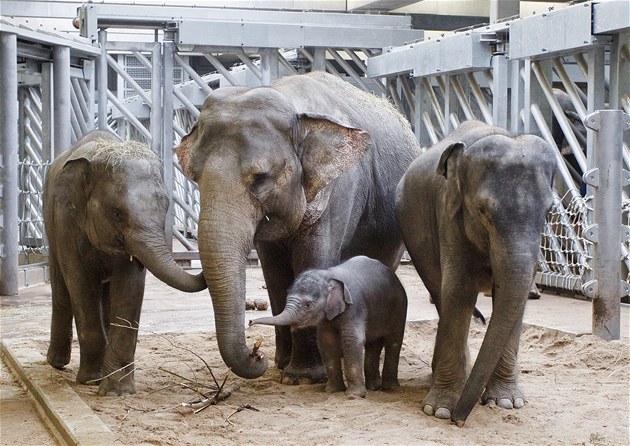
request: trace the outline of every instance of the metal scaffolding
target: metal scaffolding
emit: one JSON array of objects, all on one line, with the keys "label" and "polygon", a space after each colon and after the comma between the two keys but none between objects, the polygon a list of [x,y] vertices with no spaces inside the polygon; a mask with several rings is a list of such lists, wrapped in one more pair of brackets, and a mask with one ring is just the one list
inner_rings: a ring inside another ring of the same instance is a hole
[{"label": "metal scaffolding", "polygon": [[[395,101],[413,124],[417,136],[425,147],[433,144],[451,132],[462,120],[477,119],[505,128],[515,135],[526,133],[538,134],[557,150],[559,171],[555,202],[544,229],[536,279],[539,284],[583,293],[594,300],[593,331],[601,336],[610,339],[619,337],[619,312],[620,298],[629,294],[630,260],[629,256],[628,197],[630,155],[628,133],[624,134],[630,111],[630,2],[613,0],[604,2],[585,2],[559,10],[466,30],[447,37],[391,48],[368,61],[368,76],[385,79],[391,85]],[[609,125],[598,125],[605,120]]]}]

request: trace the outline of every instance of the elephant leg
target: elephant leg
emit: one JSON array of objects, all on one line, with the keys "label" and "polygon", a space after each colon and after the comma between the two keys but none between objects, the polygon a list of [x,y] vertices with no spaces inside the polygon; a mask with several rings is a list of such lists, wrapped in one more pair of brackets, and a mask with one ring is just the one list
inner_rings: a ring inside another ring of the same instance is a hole
[{"label": "elephant leg", "polygon": [[71,355],[71,347],[73,335],[72,325],[73,317],[72,306],[69,292],[66,286],[57,261],[56,256],[51,254],[49,259],[52,301],[51,336],[47,356],[47,362],[57,369],[61,369],[69,363]]},{"label": "elephant leg", "polygon": [[106,333],[103,323],[101,303],[103,296],[103,285],[97,276],[84,268],[79,274],[75,271],[67,282],[68,290],[71,297],[73,311],[80,348],[80,363],[76,381],[83,384],[97,385],[100,380],[107,340]]},{"label": "elephant leg", "polygon": [[398,369],[400,353],[402,347],[403,335],[403,329],[399,335],[390,337],[385,340],[385,350],[383,366],[383,390],[392,390],[400,387],[398,380]]},{"label": "elephant leg", "polygon": [[460,267],[452,267],[445,273],[441,292],[440,313],[433,360],[433,377],[432,386],[422,402],[423,410],[427,415],[432,415],[438,418],[449,419],[454,408],[464,387],[469,356],[467,342],[471,318],[476,301],[477,293],[476,285],[474,280],[475,274]]},{"label": "elephant leg", "polygon": [[342,357],[341,340],[338,333],[328,325],[320,325],[317,334],[318,344],[326,370],[328,380],[326,386],[326,391],[331,393],[347,390],[343,380],[342,361]]},{"label": "elephant leg", "polygon": [[116,266],[109,287],[110,312],[111,322],[109,328],[109,343],[106,350],[103,368],[103,378],[100,383],[98,393],[100,395],[115,395],[132,394],[136,392],[134,376],[135,365],[134,361],[144,289],[146,270],[135,261],[131,262],[127,261]]},{"label": "elephant leg", "polygon": [[491,405],[495,404],[505,409],[522,408],[525,402],[525,397],[518,385],[518,375],[519,371],[518,362],[518,352],[520,340],[521,328],[521,324],[517,324],[511,334],[503,354],[500,359],[490,379],[482,396],[482,403]]},{"label": "elephant leg", "polygon": [[364,330],[360,327],[354,328],[342,330],[341,336],[343,355],[343,363],[347,386],[346,392],[348,396],[365,398],[366,394],[366,385],[364,368],[365,360],[365,341]]},{"label": "elephant leg", "polygon": [[[317,347],[316,328],[310,328],[289,330],[289,327],[277,327],[276,332],[276,365],[283,370],[281,381],[286,384],[302,384],[326,382],[326,372]],[[262,266],[273,313],[278,314],[283,310],[286,303],[286,293],[294,278],[294,269],[290,268],[291,263],[289,254],[286,248],[268,243],[259,243],[257,247]]]},{"label": "elephant leg", "polygon": [[380,338],[375,341],[366,344],[365,349],[365,361],[364,363],[366,388],[370,390],[379,390],[383,385],[383,381],[380,374],[380,357],[384,344],[384,338]]}]

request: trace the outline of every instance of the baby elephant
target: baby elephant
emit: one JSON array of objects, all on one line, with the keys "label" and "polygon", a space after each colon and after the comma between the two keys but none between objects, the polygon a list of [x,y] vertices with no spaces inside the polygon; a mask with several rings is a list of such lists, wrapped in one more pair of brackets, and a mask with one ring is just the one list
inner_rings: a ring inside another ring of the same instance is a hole
[{"label": "baby elephant", "polygon": [[[407,308],[407,298],[405,290],[394,272],[379,261],[363,256],[354,257],[339,265],[325,270],[309,270],[300,274],[289,289],[285,309],[279,315],[252,320],[249,324],[288,325],[297,328],[317,326],[317,344],[328,375],[327,392],[347,390],[343,380],[341,358],[348,385],[347,394],[358,397],[366,397],[366,388],[372,390],[382,389],[387,390],[399,387],[397,376],[399,357],[404,333]],[[384,346],[385,350],[382,380],[379,371],[380,355]]]}]

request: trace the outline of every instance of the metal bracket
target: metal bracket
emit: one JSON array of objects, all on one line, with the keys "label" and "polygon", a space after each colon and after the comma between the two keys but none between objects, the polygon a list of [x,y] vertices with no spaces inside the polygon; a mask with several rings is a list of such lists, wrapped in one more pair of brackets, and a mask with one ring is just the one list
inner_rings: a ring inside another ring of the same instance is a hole
[{"label": "metal bracket", "polygon": [[587,184],[593,187],[598,187],[599,185],[599,170],[598,168],[594,168],[587,171],[583,174],[583,181]]},{"label": "metal bracket", "polygon": [[593,224],[586,227],[583,232],[583,237],[590,241],[594,243],[598,243],[598,224]]},{"label": "metal bracket", "polygon": [[593,298],[597,295],[598,289],[598,281],[594,279],[587,282],[582,285],[582,292],[588,297]]},{"label": "metal bracket", "polygon": [[630,295],[630,283],[622,280],[620,282],[619,292],[619,296],[620,298],[625,296]]},{"label": "metal bracket", "polygon": [[599,131],[600,127],[600,115],[598,111],[595,111],[585,117],[583,122],[586,127],[594,131]]}]

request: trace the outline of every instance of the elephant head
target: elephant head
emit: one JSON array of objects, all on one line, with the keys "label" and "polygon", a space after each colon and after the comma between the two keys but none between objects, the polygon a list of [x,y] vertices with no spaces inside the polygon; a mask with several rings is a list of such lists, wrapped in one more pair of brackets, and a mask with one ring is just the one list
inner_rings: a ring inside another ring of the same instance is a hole
[{"label": "elephant head", "polygon": [[266,357],[251,355],[244,338],[245,282],[246,257],[256,241],[266,242],[287,239],[319,218],[326,208],[331,189],[327,186],[336,178],[357,163],[367,150],[370,140],[369,134],[331,116],[297,111],[289,97],[274,88],[263,87],[254,89],[240,88],[222,88],[210,93],[203,106],[198,121],[176,150],[186,176],[199,184],[201,199],[199,223],[199,248],[206,281],[213,301],[218,344],[223,359],[233,372],[244,378],[255,378],[267,371]]},{"label": "elephant head", "polygon": [[175,262],[165,240],[165,222],[169,204],[161,173],[160,159],[144,145],[133,142],[123,142],[107,132],[98,132],[97,136],[69,153],[58,174],[58,179],[53,193],[69,206],[92,244],[98,249],[112,256],[129,256],[131,261],[136,259],[160,280],[173,287],[188,292],[195,292],[207,288],[202,274],[190,275]]},{"label": "elephant head", "polygon": [[436,171],[447,179],[443,207],[448,212],[447,218],[460,222],[465,236],[479,252],[489,259],[493,284],[493,313],[479,354],[452,416],[453,421],[463,422],[479,399],[505,348],[511,334],[516,330],[520,333],[523,314],[535,271],[543,226],[553,200],[552,184],[556,165],[554,154],[550,146],[540,138],[528,134],[514,139],[496,134],[478,140],[468,147],[459,142],[450,145],[443,153]]},{"label": "elephant head", "polygon": [[301,273],[288,291],[287,301],[284,310],[276,316],[259,318],[250,321],[249,325],[261,324],[278,326],[289,325],[299,328],[317,325],[325,320],[331,320],[345,311],[346,306],[353,303],[351,293],[342,281],[338,280],[321,270],[312,270]]}]

